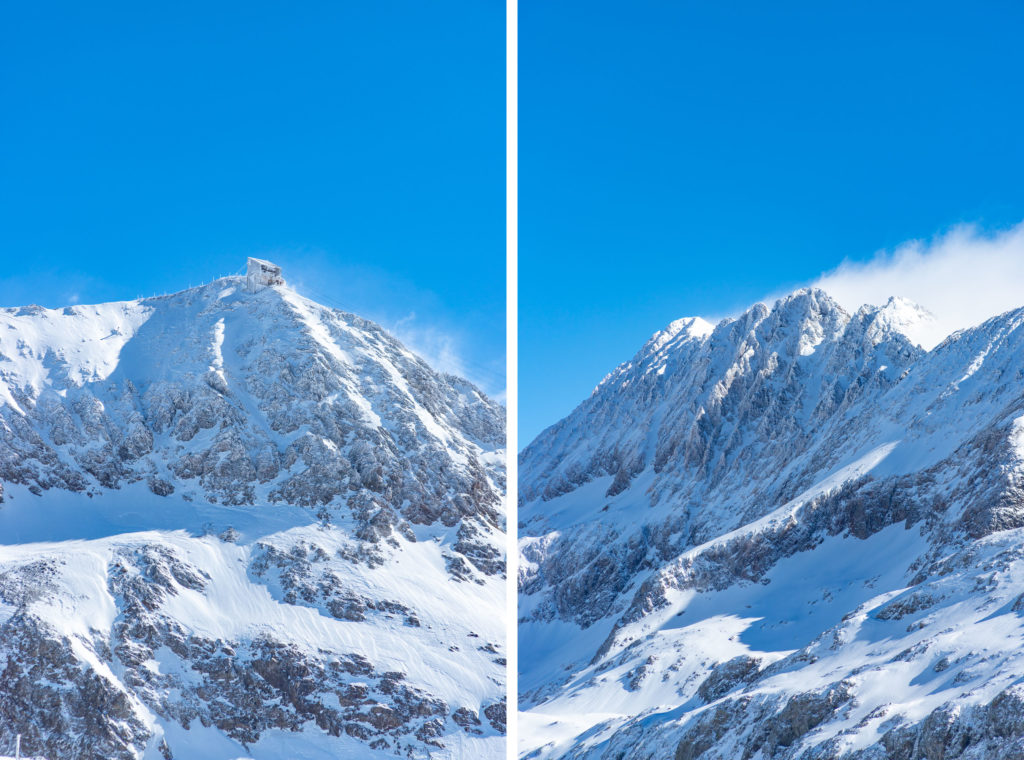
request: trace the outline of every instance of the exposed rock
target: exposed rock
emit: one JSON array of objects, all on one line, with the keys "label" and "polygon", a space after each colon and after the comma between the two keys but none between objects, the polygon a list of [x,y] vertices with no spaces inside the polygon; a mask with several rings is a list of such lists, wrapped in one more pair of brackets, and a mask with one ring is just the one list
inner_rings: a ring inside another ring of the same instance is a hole
[{"label": "exposed rock", "polygon": [[267,754],[261,742],[274,741],[275,752],[305,756],[309,744],[341,756],[443,757],[466,741],[487,760],[506,754],[496,719],[465,726],[456,721],[504,695],[504,670],[490,653],[456,646],[472,629],[500,637],[500,592],[504,571],[504,410],[465,380],[436,372],[372,322],[306,300],[282,284],[279,274],[254,289],[237,276],[161,298],[65,309],[0,309],[0,533],[33,546],[0,545],[0,748],[22,734],[22,753],[86,760],[188,759],[208,743],[226,758]]},{"label": "exposed rock", "polygon": [[632,360],[615,369],[573,413],[541,434],[520,456],[521,503],[522,709],[538,711],[524,752],[531,758],[643,760],[660,757],[824,760],[1018,757],[1019,737],[1003,719],[1001,743],[986,717],[994,698],[1024,677],[1018,642],[1024,634],[1024,550],[1024,308],[1006,313],[924,351],[906,337],[924,310],[900,299],[848,314],[821,290],[810,288],[715,325],[682,319],[654,336]]}]

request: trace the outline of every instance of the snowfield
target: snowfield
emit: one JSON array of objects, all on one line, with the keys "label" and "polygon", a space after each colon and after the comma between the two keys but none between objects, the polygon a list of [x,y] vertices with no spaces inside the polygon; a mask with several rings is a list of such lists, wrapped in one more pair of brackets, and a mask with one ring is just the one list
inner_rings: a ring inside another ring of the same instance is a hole
[{"label": "snowfield", "polygon": [[951,336],[926,352],[911,339],[928,333],[930,315],[903,299],[848,315],[825,292],[811,288],[708,329],[682,319],[652,338],[634,359],[616,369],[573,414],[542,433],[520,456],[520,755],[528,758],[824,759],[1015,758],[1024,756],[1024,334],[1024,309]]},{"label": "snowfield", "polygon": [[243,277],[230,277],[174,295],[138,301],[50,310],[32,306],[0,312],[0,749],[22,734],[22,753],[58,758],[233,760],[413,757],[450,760],[505,757],[504,564],[504,411],[463,379],[437,373],[371,322],[306,300],[283,284],[247,291]]}]

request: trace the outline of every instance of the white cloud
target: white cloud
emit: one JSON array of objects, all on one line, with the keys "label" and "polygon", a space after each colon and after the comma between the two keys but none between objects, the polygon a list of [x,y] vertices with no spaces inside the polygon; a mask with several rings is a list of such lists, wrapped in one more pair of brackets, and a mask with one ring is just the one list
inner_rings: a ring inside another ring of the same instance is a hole
[{"label": "white cloud", "polygon": [[972,226],[960,226],[930,241],[911,241],[890,252],[882,251],[869,262],[845,262],[836,269],[823,275],[813,284],[824,289],[846,309],[852,311],[864,304],[883,305],[890,296],[901,296],[916,302],[930,311],[936,318],[935,327],[919,338],[928,349],[956,330],[974,326],[993,316],[1024,305],[1024,221],[1013,228],[995,233],[985,233]]}]

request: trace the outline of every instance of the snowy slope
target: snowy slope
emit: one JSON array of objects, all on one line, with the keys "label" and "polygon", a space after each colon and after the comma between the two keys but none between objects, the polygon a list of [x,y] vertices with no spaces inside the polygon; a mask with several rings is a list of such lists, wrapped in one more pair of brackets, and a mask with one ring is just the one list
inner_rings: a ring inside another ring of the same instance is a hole
[{"label": "snowy slope", "polygon": [[242,277],[229,277],[163,298],[52,310],[32,306],[0,312],[0,749],[21,733],[23,752],[63,758],[237,758],[504,757],[504,411],[465,380],[437,373],[371,322],[306,300],[283,284],[249,292]]},{"label": "snowy slope", "polygon": [[1024,309],[951,336],[927,353],[909,340],[930,316],[899,298],[849,315],[821,290],[803,290],[713,327],[681,321],[653,337],[634,359],[615,370],[573,414],[540,435],[521,455],[520,610],[521,753],[526,757],[661,758],[1010,758],[1024,753],[1024,553]]}]

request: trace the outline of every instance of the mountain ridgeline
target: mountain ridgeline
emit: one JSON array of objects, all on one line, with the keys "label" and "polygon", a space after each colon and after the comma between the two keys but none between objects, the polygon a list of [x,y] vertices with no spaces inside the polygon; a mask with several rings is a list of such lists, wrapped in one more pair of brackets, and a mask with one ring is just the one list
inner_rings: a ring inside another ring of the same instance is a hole
[{"label": "mountain ridgeline", "polygon": [[225,760],[229,758],[428,757],[504,757],[504,410],[466,380],[438,372],[366,319],[312,302],[288,287],[270,262],[259,262],[271,278],[229,277],[169,296],[92,306],[0,309],[0,753],[21,733],[23,752],[55,758]]},{"label": "mountain ridgeline", "polygon": [[809,288],[713,326],[699,319],[679,320],[652,338],[632,360],[614,370],[573,413],[538,436],[520,455],[520,568],[521,746],[527,758],[860,758],[1007,758],[1024,756],[1024,554],[1024,309],[954,334],[928,352],[909,339],[931,315],[904,299],[848,313],[823,291]]}]

